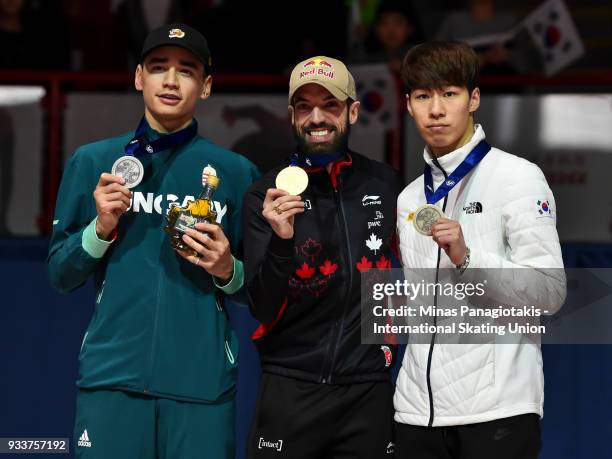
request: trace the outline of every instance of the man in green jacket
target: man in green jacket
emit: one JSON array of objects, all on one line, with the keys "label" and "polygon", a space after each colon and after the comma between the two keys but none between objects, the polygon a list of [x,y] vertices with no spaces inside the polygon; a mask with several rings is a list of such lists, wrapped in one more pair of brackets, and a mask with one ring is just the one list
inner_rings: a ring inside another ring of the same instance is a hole
[{"label": "man in green jacket", "polygon": [[[258,175],[255,166],[243,157],[219,147],[197,135],[197,122],[193,119],[198,99],[207,99],[211,90],[210,53],[204,36],[183,24],[169,24],[149,33],[135,75],[135,87],[144,94],[144,116],[136,131],[80,147],[69,160],[60,185],[48,261],[51,284],[61,292],[73,291],[93,275],[97,292],[96,307],[81,347],[74,443],[77,458],[234,458],[234,398],[237,367],[237,340],[231,330],[223,303],[225,294],[235,293],[243,284],[242,262],[235,258],[241,237],[240,216],[243,193]],[[169,205],[184,205],[201,194],[205,174],[215,174],[221,180],[213,200],[218,225],[199,223],[194,230],[186,229],[183,242],[196,251],[197,257],[173,250],[164,230]]]}]

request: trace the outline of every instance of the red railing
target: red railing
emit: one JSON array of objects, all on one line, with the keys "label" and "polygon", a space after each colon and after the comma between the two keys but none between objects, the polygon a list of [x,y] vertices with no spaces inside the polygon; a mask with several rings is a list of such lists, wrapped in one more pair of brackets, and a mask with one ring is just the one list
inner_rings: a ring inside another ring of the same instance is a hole
[{"label": "red railing", "polygon": [[[43,234],[50,234],[55,201],[61,175],[62,141],[62,118],[65,105],[65,96],[68,91],[91,90],[125,90],[133,85],[133,74],[122,73],[15,70],[0,70],[0,84],[29,85],[40,85],[46,87],[46,95],[42,102],[43,108],[46,114],[46,138],[43,168],[43,208],[37,224]],[[535,75],[488,76],[481,78],[481,86],[486,89],[532,87],[554,91],[561,87],[575,87],[577,92],[583,92],[592,87],[612,89],[612,73],[599,73],[595,74],[571,74],[552,77],[546,77]],[[215,89],[229,89],[253,92],[259,92],[263,90],[285,92],[288,86],[288,77],[283,75],[249,74],[217,74],[213,76]],[[401,171],[402,130],[401,121],[403,117],[399,116],[400,123],[395,131],[389,132],[388,141],[389,150],[388,161]],[[399,110],[403,113],[405,105],[400,83],[398,80]]]}]

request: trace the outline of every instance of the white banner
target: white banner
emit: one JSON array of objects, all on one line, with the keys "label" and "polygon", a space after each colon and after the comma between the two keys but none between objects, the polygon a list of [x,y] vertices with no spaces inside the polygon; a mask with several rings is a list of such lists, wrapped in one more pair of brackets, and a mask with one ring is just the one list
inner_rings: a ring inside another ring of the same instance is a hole
[{"label": "white banner", "polygon": [[43,151],[43,113],[39,103],[45,93],[43,87],[28,87],[0,86],[0,237],[23,236],[35,236],[40,234],[37,221],[41,213],[41,203]]}]

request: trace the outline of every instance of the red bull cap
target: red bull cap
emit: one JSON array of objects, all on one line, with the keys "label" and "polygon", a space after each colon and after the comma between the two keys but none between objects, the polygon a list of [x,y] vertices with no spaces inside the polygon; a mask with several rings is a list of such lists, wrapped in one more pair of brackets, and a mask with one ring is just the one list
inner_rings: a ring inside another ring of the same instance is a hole
[{"label": "red bull cap", "polygon": [[318,56],[304,60],[295,66],[291,74],[289,88],[289,101],[290,103],[295,92],[302,86],[312,83],[321,85],[331,93],[336,98],[343,101],[349,98],[356,100],[356,92],[354,79],[344,64],[339,60],[323,56]]}]

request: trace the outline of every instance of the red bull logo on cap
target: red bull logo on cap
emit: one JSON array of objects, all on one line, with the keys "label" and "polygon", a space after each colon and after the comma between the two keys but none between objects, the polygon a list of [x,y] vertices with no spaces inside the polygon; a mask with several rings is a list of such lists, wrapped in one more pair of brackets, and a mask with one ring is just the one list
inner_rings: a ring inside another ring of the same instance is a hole
[{"label": "red bull logo on cap", "polygon": [[185,36],[185,32],[178,28],[174,28],[169,31],[169,38],[182,38]]},{"label": "red bull logo on cap", "polygon": [[333,79],[334,78],[333,65],[330,63],[320,58],[315,58],[304,63],[303,68],[304,69],[300,72],[299,79],[306,77],[311,76],[322,76]]},{"label": "red bull logo on cap", "polygon": [[305,68],[311,66],[317,66],[322,67],[333,68],[332,64],[326,61],[321,58],[316,58],[304,63],[303,67]]}]

